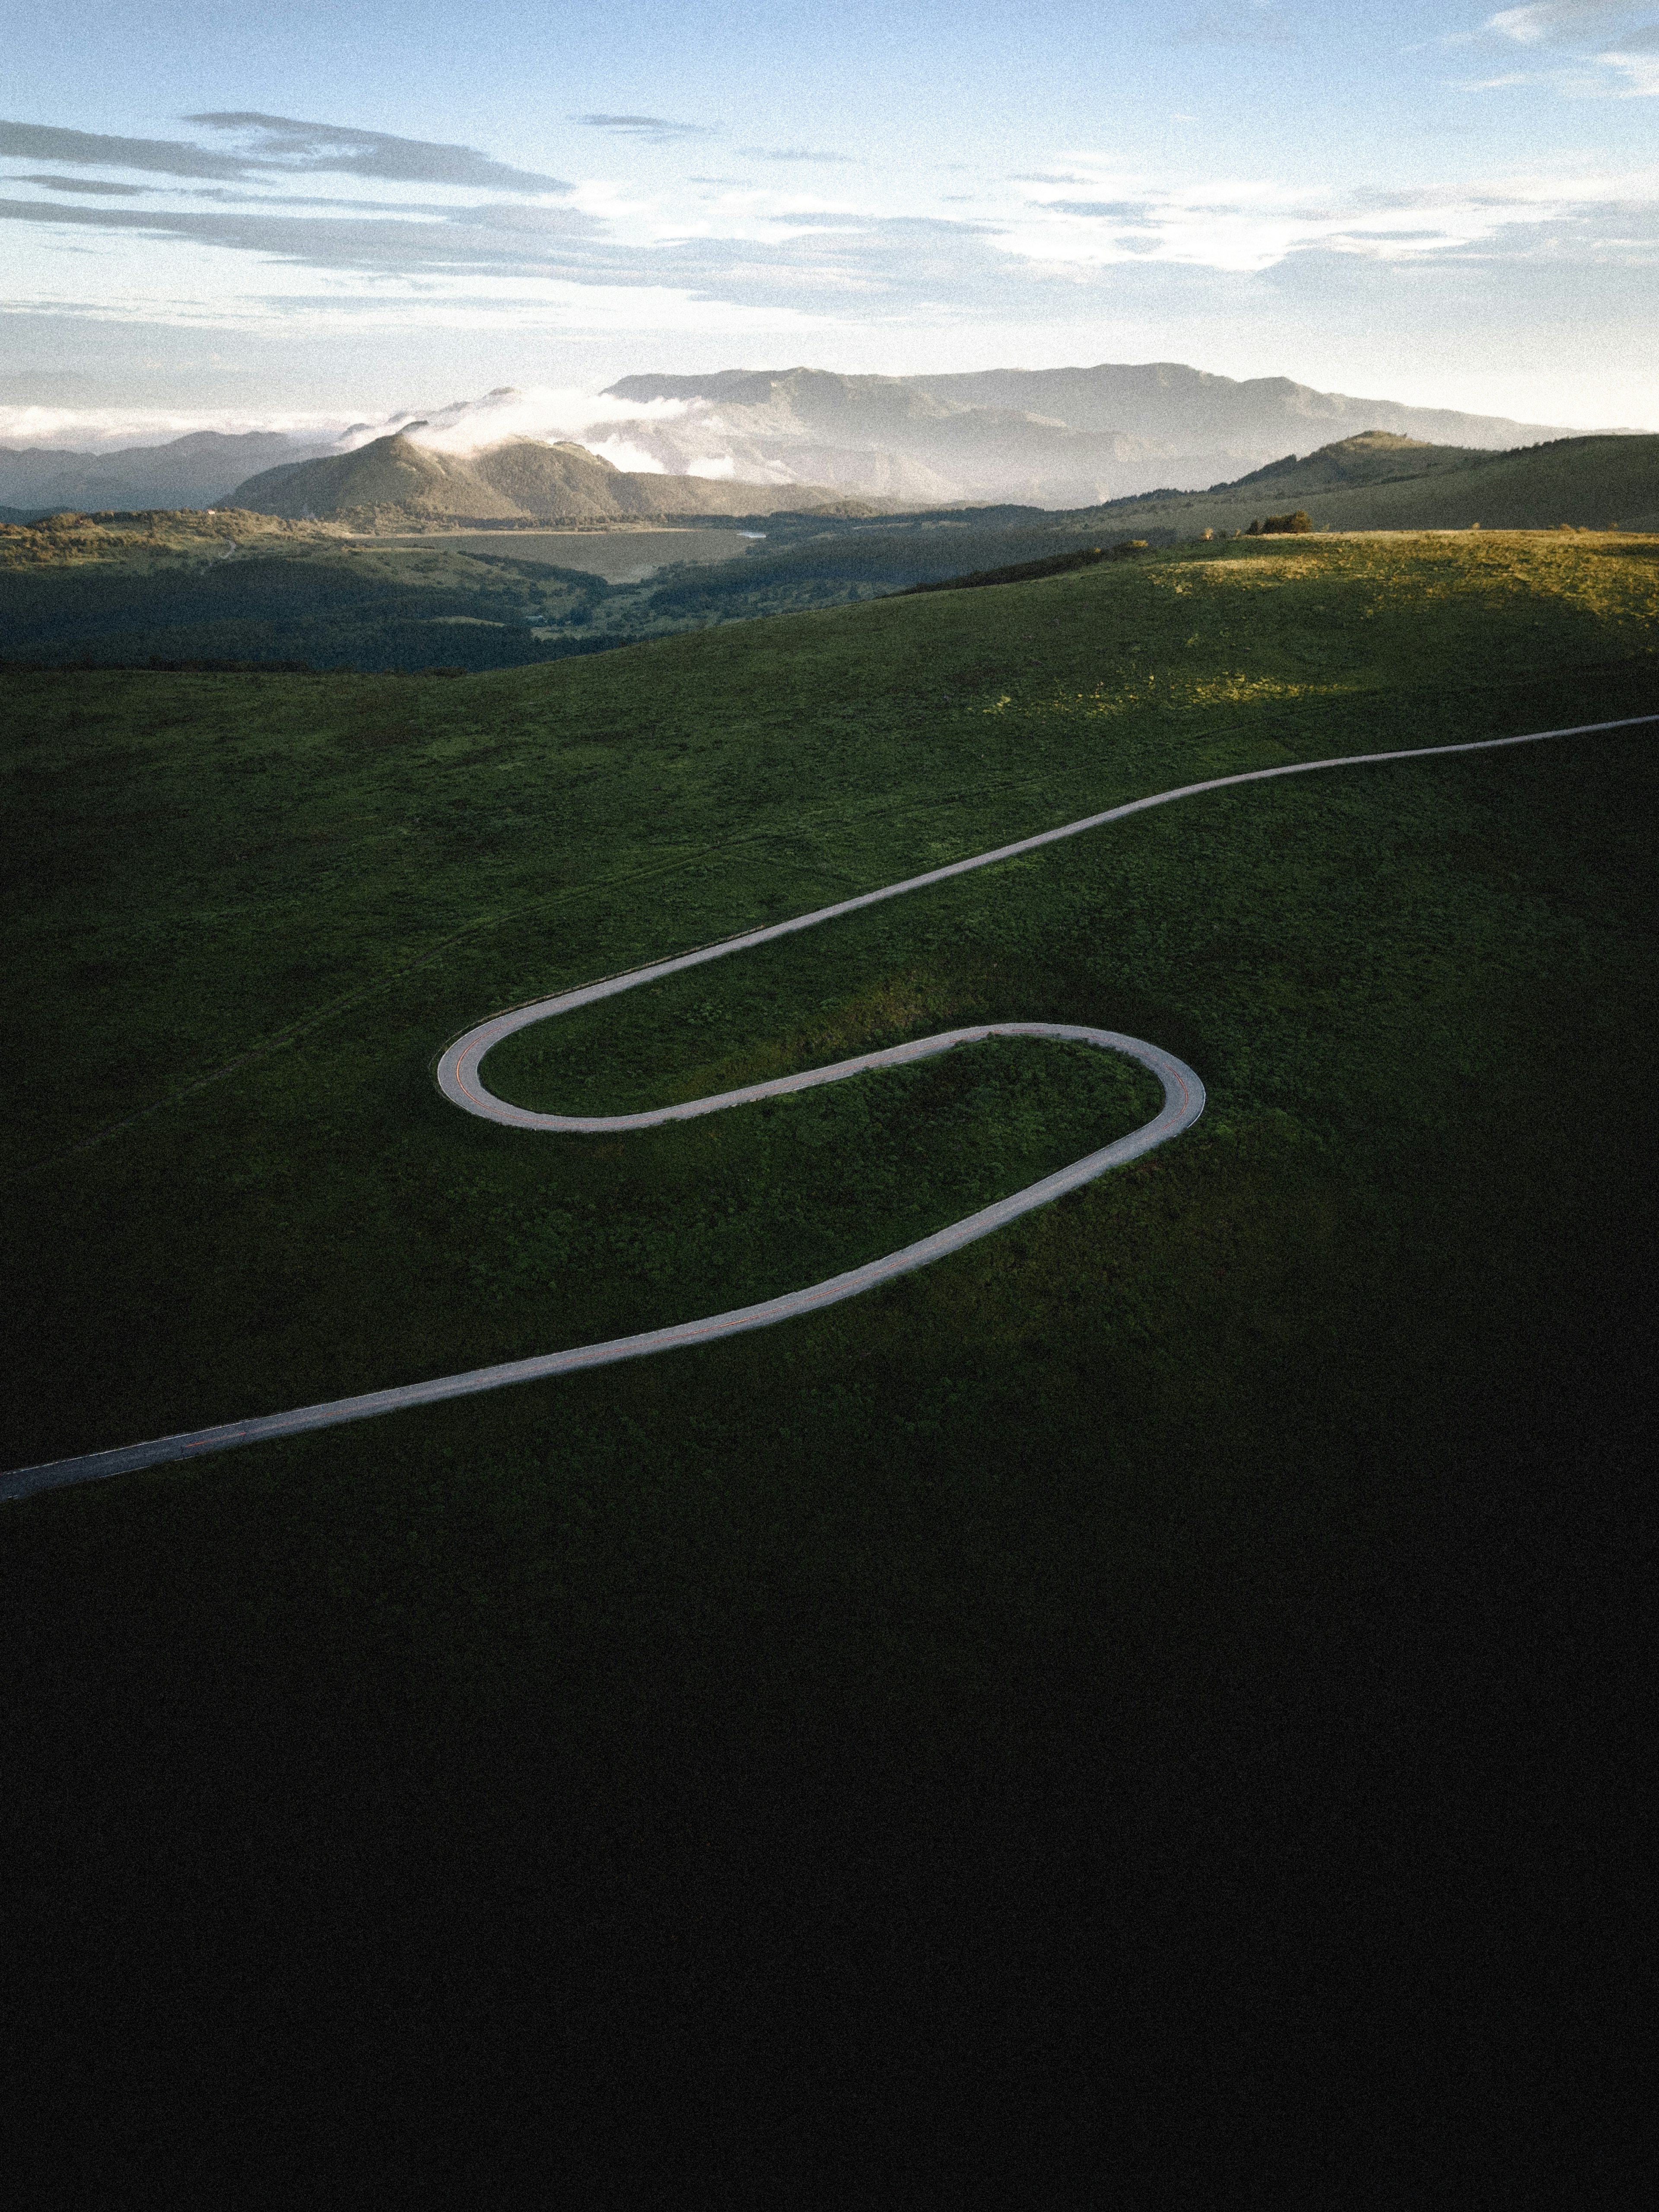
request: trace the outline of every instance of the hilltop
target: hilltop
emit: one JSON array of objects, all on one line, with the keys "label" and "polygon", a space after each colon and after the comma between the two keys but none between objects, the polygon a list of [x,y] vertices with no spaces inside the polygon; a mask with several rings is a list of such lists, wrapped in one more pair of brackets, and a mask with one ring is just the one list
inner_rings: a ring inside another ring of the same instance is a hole
[{"label": "hilltop", "polygon": [[349,453],[264,470],[236,487],[233,504],[294,519],[349,519],[376,531],[432,520],[459,521],[563,521],[659,519],[666,515],[744,515],[837,500],[836,492],[794,483],[784,486],[623,470],[580,444],[514,438],[464,457],[441,453],[398,431]]},{"label": "hilltop", "polygon": [[1157,493],[1101,508],[1097,518],[1187,536],[1196,528],[1237,529],[1270,507],[1303,507],[1319,529],[1539,529],[1564,524],[1592,529],[1659,530],[1659,434],[1602,434],[1498,453],[1431,447],[1375,433],[1321,448],[1299,459],[1293,454],[1245,477],[1200,494]]},{"label": "hilltop", "polygon": [[117,561],[131,565],[166,568],[181,560],[198,564],[204,556],[259,541],[264,550],[337,539],[344,534],[338,525],[301,522],[228,507],[219,509],[107,510],[95,513],[61,510],[42,518],[21,520],[21,511],[0,510],[0,568],[61,567]]},{"label": "hilltop", "polygon": [[1291,484],[1298,490],[1312,491],[1418,477],[1442,470],[1465,468],[1490,457],[1483,448],[1440,444],[1374,428],[1327,444],[1303,458],[1291,453],[1218,489],[1238,491],[1249,487]]}]

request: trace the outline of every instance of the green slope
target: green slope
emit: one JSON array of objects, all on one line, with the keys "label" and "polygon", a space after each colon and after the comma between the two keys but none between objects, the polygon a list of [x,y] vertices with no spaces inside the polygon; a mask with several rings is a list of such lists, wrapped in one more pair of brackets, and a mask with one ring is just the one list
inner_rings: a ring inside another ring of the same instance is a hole
[{"label": "green slope", "polygon": [[1343,449],[1331,449],[1208,493],[1149,497],[1099,511],[1103,518],[1137,519],[1150,527],[1190,534],[1194,528],[1237,529],[1271,507],[1304,507],[1316,527],[1335,529],[1547,528],[1564,523],[1577,528],[1659,529],[1659,436],[1616,435],[1566,439],[1548,446],[1492,455],[1464,454],[1419,469],[1411,451],[1378,457],[1389,470],[1389,479],[1360,484],[1333,478],[1328,462]]},{"label": "green slope", "polygon": [[[1595,684],[1646,696],[1659,572],[1643,550],[1498,539],[1402,548],[1361,541],[1158,558],[988,592],[951,593],[776,620],[455,686],[118,677],[20,679],[29,706],[13,738],[21,1029],[56,1030],[52,1051],[30,1057],[4,1140],[20,1163],[52,1154],[301,1023],[311,1040],[25,1187],[17,1249],[52,1255],[27,1304],[59,1349],[40,1353],[40,1394],[15,1401],[15,1458],[234,1412],[580,1338],[599,1305],[643,1321],[687,1296],[677,1209],[653,1197],[649,1146],[618,1166],[664,1243],[646,1279],[604,1267],[577,1296],[554,1269],[508,1318],[430,1255],[461,1233],[467,1206],[434,1184],[393,1230],[383,1211],[408,1159],[417,1183],[449,1159],[490,1222],[477,1259],[519,1248],[547,1183],[579,1171],[542,1149],[459,1126],[426,1097],[423,1060],[447,1033],[494,1006],[879,882],[1151,788],[1281,758],[1581,714],[1565,665],[1629,668]],[[929,956],[942,913],[927,903],[790,953],[787,990],[765,960],[673,995],[664,1070],[700,1082],[727,1060],[794,1049],[828,998],[837,1036],[858,1030],[866,990],[896,993],[898,1025],[981,991]],[[1205,940],[1200,965],[1133,984],[1119,1012],[1198,1057],[1249,1011],[1257,958]],[[1093,972],[1077,914],[1039,923],[1047,894],[1035,880],[1009,990],[1111,1006],[1116,988]],[[526,1036],[507,1058],[577,1053],[584,1097],[655,1079],[628,1040],[659,1014],[653,1000]],[[186,1215],[231,1275],[208,1267],[173,1317],[140,1322],[155,1237],[171,1242]],[[106,1337],[114,1313],[168,1334],[164,1360],[108,1363],[95,1400],[46,1380]],[[1209,809],[1042,872],[1107,892],[1130,846],[1175,855],[1206,838]],[[1295,1108],[1294,1050],[1281,1041],[1236,1103],[1243,1115]],[[1365,849],[1364,808],[1336,790],[1269,802],[1261,818],[1302,809]],[[278,1314],[225,1334],[250,1267],[291,1281]],[[42,1235],[54,1208],[107,1207],[106,1176],[127,1194],[93,1243]],[[944,902],[965,918],[1021,900],[1021,871]],[[1155,939],[1188,903],[1171,880],[1136,906]],[[251,1204],[265,1227],[237,1259],[216,1207]],[[1002,972],[995,926],[963,919],[973,971]],[[1474,660],[1542,694],[1468,695]],[[749,1280],[733,1250],[713,1267],[725,1304]],[[1285,894],[1316,970],[1332,958]],[[249,1145],[274,1179],[258,1198],[246,1184]],[[102,1298],[73,1285],[96,1245]],[[858,1237],[886,1235],[880,1208]]]},{"label": "green slope", "polygon": [[[1545,2010],[1583,1958],[1555,1840],[1594,1828],[1616,1873],[1640,1858],[1607,1824],[1644,1741],[1653,1498],[1636,1395],[1652,1304],[1656,728],[1286,781],[1172,807],[521,1037],[490,1073],[526,1098],[641,1103],[976,1018],[1093,1021],[1165,1042],[1200,1069],[1211,1108],[1180,1145],[887,1293],[763,1335],[38,1499],[0,1516],[9,1907],[43,2010],[13,2076],[50,2113],[90,2069],[102,2143],[143,2142],[176,2096],[200,2172],[222,2113],[234,2202],[262,2127],[300,2143],[486,2071],[504,2112],[596,2111],[665,2079],[719,2116],[735,2019],[744,2099],[868,2120],[845,2054],[901,2049],[905,2094],[990,2002],[1066,2112],[1091,2110],[1101,2008],[1191,2062],[1196,2019],[1255,2049],[1264,2018],[1359,2020],[1370,2069],[1381,1959],[1401,1972],[1413,2051],[1468,2051],[1467,1977],[1523,1951]],[[1644,543],[1467,537],[1218,545],[1021,584],[792,616],[464,682],[61,672],[9,678],[3,749],[10,1091],[5,1206],[6,1465],[635,1328],[811,1278],[1079,1155],[1143,1110],[1133,1078],[1014,1044],[629,1140],[557,1143],[470,1121],[435,1096],[434,1051],[484,1012],[1197,776],[1376,748],[1445,743],[1659,708],[1659,565]],[[433,2171],[419,2113],[396,2158]],[[610,2136],[591,2199],[617,2197]]]},{"label": "green slope", "polygon": [[657,594],[660,607],[730,616],[754,594],[815,580],[894,587],[1041,558],[1073,548],[1133,538],[1160,544],[1243,531],[1269,514],[1304,508],[1317,530],[1550,529],[1560,524],[1590,528],[1659,529],[1659,436],[1614,436],[1564,441],[1559,445],[1489,457],[1455,448],[1420,447],[1373,434],[1283,462],[1208,492],[1154,494],[1071,512],[985,507],[845,529],[757,551],[743,561],[701,574]]}]

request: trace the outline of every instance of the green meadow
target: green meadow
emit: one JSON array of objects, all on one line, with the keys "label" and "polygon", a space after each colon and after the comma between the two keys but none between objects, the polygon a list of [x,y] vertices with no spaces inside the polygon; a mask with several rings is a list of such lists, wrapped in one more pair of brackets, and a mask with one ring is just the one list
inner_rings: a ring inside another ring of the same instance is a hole
[{"label": "green meadow", "polygon": [[[1650,1233],[1658,724],[1520,749],[1284,780],[1189,800],[515,1036],[486,1066],[507,1097],[580,1111],[632,1109],[990,1018],[1097,1023],[1173,1048],[1208,1086],[1203,1121],[1147,1160],[896,1286],[774,1331],[44,1497],[3,1512],[11,1661],[48,1854],[79,1835],[66,1744],[137,1794],[167,1942],[182,1941],[185,1867],[238,1836],[253,1886],[284,1883],[308,1790],[357,1811],[389,1741],[481,1750],[442,1820],[512,1828],[527,1745],[575,1780],[596,1897],[665,1802],[738,1804],[757,1746],[851,1741],[923,1794],[965,1759],[1159,1743],[1219,1691],[1342,1648],[1406,1559],[1463,1572],[1498,1530],[1547,1551],[1540,1516],[1614,1451]],[[1659,564],[1653,539],[1491,534],[1197,545],[1038,581],[797,613],[465,679],[59,671],[11,677],[5,726],[9,967],[5,1466],[33,1462],[711,1314],[879,1255],[1138,1126],[1153,1103],[1149,1080],[1097,1054],[1011,1041],[698,1122],[610,1140],[525,1134],[455,1113],[433,1087],[434,1054],[488,1012],[820,905],[1150,792],[1230,772],[1659,712]],[[113,1843],[72,1843],[115,1895]],[[315,1878],[344,1915],[343,1861]]]},{"label": "green meadow", "polygon": [[[1651,698],[1656,568],[1646,543],[1497,538],[1200,551],[1029,585],[780,618],[546,670],[444,680],[70,673],[17,679],[11,744],[15,1036],[27,1041],[6,1127],[27,1314],[40,1330],[9,1455],[39,1457],[518,1353],[702,1310],[870,1253],[1072,1156],[1146,1087],[1079,1055],[1016,1043],[626,1143],[561,1142],[479,1127],[440,1104],[427,1066],[447,1036],[493,1008],[777,919],[1152,790],[1252,767],[1638,713]],[[929,1030],[996,1016],[1103,1021],[1189,1055],[1212,1089],[1211,1120],[1139,1180],[1185,1179],[1217,1146],[1310,1144],[1340,1184],[1440,1123],[1472,1048],[1452,1039],[1583,982],[1573,963],[1624,973],[1630,918],[1595,902],[1639,847],[1638,810],[1598,802],[1571,862],[1544,860],[1587,809],[1559,796],[1639,779],[1653,734],[1638,731],[1528,752],[1214,795],[515,1036],[489,1066],[507,1096],[593,1111],[685,1096]],[[994,1246],[906,1295],[932,1302],[947,1364],[970,1278],[999,1342],[1031,1291]],[[372,1464],[446,1425],[442,1416],[295,1449]],[[879,1298],[791,1342],[884,1336]],[[488,1401],[459,1417],[482,1453],[521,1409]],[[1062,1267],[1054,1291],[1109,1333],[1114,1301],[1083,1292]],[[684,1364],[777,1365],[783,1338]],[[1129,1197],[1103,1185],[1079,1209],[1107,1224]],[[628,1372],[598,1386],[629,1400],[655,1385]],[[242,1460],[199,1477],[211,1489],[240,1481]]]}]

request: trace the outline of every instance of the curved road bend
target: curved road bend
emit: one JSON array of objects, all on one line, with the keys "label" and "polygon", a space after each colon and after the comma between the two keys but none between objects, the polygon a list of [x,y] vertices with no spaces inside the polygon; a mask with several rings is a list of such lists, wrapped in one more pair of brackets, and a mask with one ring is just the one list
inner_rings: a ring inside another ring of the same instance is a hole
[{"label": "curved road bend", "polygon": [[703,1099],[628,1115],[568,1116],[533,1112],[494,1097],[483,1082],[479,1063],[502,1037],[537,1022],[1174,801],[1232,786],[1357,765],[1452,755],[1632,726],[1659,720],[1651,714],[1505,738],[1301,763],[1211,779],[1139,799],[813,912],[500,1014],[460,1036],[441,1055],[436,1079],[445,1096],[468,1112],[518,1128],[605,1133],[656,1126],[837,1081],[872,1068],[910,1062],[992,1036],[1029,1035],[1087,1044],[1134,1058],[1160,1079],[1164,1100],[1159,1115],[1129,1136],[902,1249],[815,1285],[757,1304],[631,1336],[87,1455],[0,1475],[0,1502],[198,1455],[715,1340],[818,1310],[933,1262],[1166,1142],[1198,1119],[1206,1103],[1202,1082],[1186,1064],[1156,1046],[1113,1032],[1064,1024],[1006,1023],[955,1030]]}]

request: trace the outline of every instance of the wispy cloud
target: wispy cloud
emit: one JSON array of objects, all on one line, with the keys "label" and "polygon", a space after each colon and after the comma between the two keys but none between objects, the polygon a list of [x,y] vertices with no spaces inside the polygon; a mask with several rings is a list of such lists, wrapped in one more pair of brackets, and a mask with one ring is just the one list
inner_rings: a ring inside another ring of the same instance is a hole
[{"label": "wispy cloud", "polygon": [[839,152],[799,148],[773,149],[757,147],[746,147],[738,149],[746,157],[771,162],[834,164],[855,166],[854,157]]},{"label": "wispy cloud", "polygon": [[1049,211],[1059,214],[1102,219],[1137,221],[1147,215],[1150,203],[1143,198],[1121,201],[1054,201],[1043,204]]},{"label": "wispy cloud", "polygon": [[1565,245],[1586,259],[1602,249],[1652,258],[1651,222],[1659,208],[1659,172],[1631,176],[1565,175],[1498,179],[1405,191],[1356,190],[1318,204],[1291,187],[1237,179],[1132,192],[1130,178],[1098,180],[1120,185],[1113,198],[1034,202],[1025,222],[1010,228],[1007,246],[1036,261],[1072,262],[1097,267],[1146,259],[1244,273],[1261,273],[1296,256],[1320,251],[1388,262],[1462,255],[1559,251]]},{"label": "wispy cloud", "polygon": [[1630,4],[1630,0],[1528,0],[1528,3],[1503,10],[1488,18],[1486,27],[1523,44],[1533,45],[1587,34],[1593,38],[1604,28],[1642,11]]},{"label": "wispy cloud", "polygon": [[1529,83],[1549,85],[1570,97],[1640,97],[1659,95],[1659,23],[1635,20],[1652,14],[1652,3],[1632,6],[1629,0],[1528,0],[1529,3],[1503,10],[1489,18],[1485,28],[1528,47],[1554,50],[1549,66],[1535,71],[1504,74],[1478,81],[1470,89],[1494,89]]},{"label": "wispy cloud", "polygon": [[[975,201],[902,213],[842,155],[835,179],[760,172],[656,191],[604,180],[532,192],[536,178],[473,149],[259,116],[231,115],[204,126],[241,143],[202,147],[14,126],[0,151],[36,159],[44,137],[68,167],[99,172],[149,162],[149,182],[117,181],[108,198],[104,175],[13,174],[0,206],[10,238],[102,254],[135,301],[157,294],[163,253],[178,253],[177,319],[207,323],[237,314],[300,314],[325,293],[330,314],[510,317],[539,307],[574,325],[635,316],[659,330],[752,316],[946,319],[977,314],[1097,317],[1127,285],[1224,285],[1319,255],[1383,263],[1610,259],[1649,268],[1659,240],[1659,172],[1574,175],[1558,170],[1402,190],[1321,191],[1261,175],[1135,171],[1098,149],[1054,147],[1052,167],[985,190]],[[348,197],[372,174],[430,185],[422,194]],[[1659,68],[1659,45],[1631,43],[1628,65]],[[343,175],[338,198],[306,188],[324,170]],[[43,304],[66,306],[50,275],[36,280]],[[503,174],[514,184],[486,197],[477,185]],[[238,284],[229,257],[240,257],[249,277]],[[190,253],[217,255],[210,276]]]},{"label": "wispy cloud", "polygon": [[251,165],[243,158],[181,141],[139,139],[0,119],[0,156],[66,163],[70,166],[117,168],[193,179],[237,179],[246,174]]},{"label": "wispy cloud", "polygon": [[1626,80],[1622,90],[1623,97],[1659,96],[1659,51],[1610,51],[1596,58],[1605,67],[1621,73]]},{"label": "wispy cloud", "polygon": [[532,194],[564,193],[572,188],[562,179],[514,168],[465,146],[406,138],[371,131],[262,114],[216,112],[184,118],[242,143],[232,149],[170,140],[136,139],[11,121],[0,121],[0,156],[53,161],[71,167],[123,169],[195,179],[238,180],[264,173],[331,173]]},{"label": "wispy cloud", "polygon": [[686,139],[719,136],[715,126],[691,124],[654,116],[596,112],[574,116],[568,119],[584,126],[653,143],[665,143]]},{"label": "wispy cloud", "polygon": [[27,175],[16,178],[15,181],[55,191],[106,197],[130,197],[143,196],[152,188],[106,180],[68,178],[48,175]]},{"label": "wispy cloud", "polygon": [[514,168],[464,145],[416,140],[350,126],[339,126],[255,112],[207,112],[187,116],[185,120],[246,138],[249,167],[351,174],[373,179],[531,193],[564,192],[571,188],[559,179]]}]

